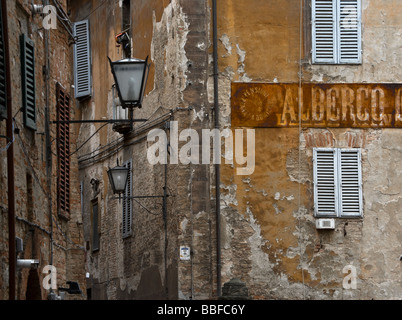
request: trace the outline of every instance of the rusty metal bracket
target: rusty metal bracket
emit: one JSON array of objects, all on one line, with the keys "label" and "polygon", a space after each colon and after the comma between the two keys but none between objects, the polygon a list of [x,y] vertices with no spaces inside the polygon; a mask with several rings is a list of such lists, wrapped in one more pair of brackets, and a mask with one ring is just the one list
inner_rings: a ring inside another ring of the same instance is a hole
[{"label": "rusty metal bracket", "polygon": [[[164,198],[165,196],[163,195],[159,196],[134,196],[128,197],[124,196],[118,197],[112,197],[112,199],[130,199],[128,200],[136,199],[153,198]],[[171,196],[170,195],[166,195],[166,198],[167,197]]]},{"label": "rusty metal bracket", "polygon": [[71,120],[61,121],[63,120],[58,121],[54,121],[50,122],[53,124],[57,124],[84,123],[107,123],[111,124],[118,123],[125,123],[142,122],[146,122],[149,120],[147,119],[130,119],[126,120]]},{"label": "rusty metal bracket", "polygon": [[13,139],[10,139],[10,137],[4,135],[0,135],[0,138],[3,138],[7,140],[7,141],[11,141]]}]

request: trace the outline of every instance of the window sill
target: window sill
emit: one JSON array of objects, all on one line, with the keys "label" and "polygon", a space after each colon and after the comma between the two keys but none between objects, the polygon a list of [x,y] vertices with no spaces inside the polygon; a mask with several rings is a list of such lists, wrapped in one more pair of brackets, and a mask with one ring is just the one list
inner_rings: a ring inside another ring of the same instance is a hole
[{"label": "window sill", "polygon": [[338,63],[320,62],[312,62],[311,65],[316,65],[323,66],[321,65],[334,66],[361,66],[362,64],[362,62],[354,62],[342,63]]}]

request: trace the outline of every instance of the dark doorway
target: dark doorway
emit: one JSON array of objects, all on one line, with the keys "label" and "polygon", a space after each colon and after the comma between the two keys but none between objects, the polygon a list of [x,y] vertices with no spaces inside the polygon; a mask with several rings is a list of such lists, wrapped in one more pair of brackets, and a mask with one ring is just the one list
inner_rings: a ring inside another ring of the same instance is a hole
[{"label": "dark doorway", "polygon": [[26,296],[26,300],[42,300],[41,292],[40,281],[38,274],[36,270],[30,270],[27,287]]}]

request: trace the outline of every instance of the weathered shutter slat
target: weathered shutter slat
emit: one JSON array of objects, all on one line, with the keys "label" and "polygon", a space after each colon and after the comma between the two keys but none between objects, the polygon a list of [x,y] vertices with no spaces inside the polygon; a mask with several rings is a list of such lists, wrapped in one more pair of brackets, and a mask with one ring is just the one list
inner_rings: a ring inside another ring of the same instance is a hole
[{"label": "weathered shutter slat", "polygon": [[360,149],[336,149],[314,148],[314,193],[315,215],[320,216],[347,217],[363,216],[363,201],[362,184],[361,161],[361,153]]},{"label": "weathered shutter slat", "polygon": [[[69,122],[61,123],[59,122],[57,126],[58,156],[58,167],[59,171],[58,184],[58,198],[59,212],[62,217],[69,219],[70,215],[70,139]],[[69,111],[70,113],[70,98],[64,91],[60,84],[57,84],[56,95],[57,93],[57,117],[58,121],[70,121]]]},{"label": "weathered shutter slat", "polygon": [[339,154],[340,180],[340,202],[341,216],[358,216],[362,215],[362,191],[361,168],[361,155],[360,150],[355,149],[353,150],[341,150]]},{"label": "weathered shutter slat", "polygon": [[132,217],[132,200],[130,199],[132,196],[132,185],[133,181],[132,170],[132,161],[131,159],[124,163],[125,167],[129,168],[129,172],[128,177],[126,188],[124,193],[123,204],[122,230],[123,236],[123,237],[127,237],[131,235]]},{"label": "weathered shutter slat", "polygon": [[76,42],[74,46],[74,64],[75,86],[75,97],[78,98],[86,97],[91,95],[92,80],[91,77],[91,53],[90,44],[89,21],[87,20],[74,23],[74,35],[76,38]]},{"label": "weathered shutter slat", "polygon": [[6,82],[6,73],[5,56],[4,33],[3,23],[2,18],[2,10],[0,5],[0,121],[7,118],[7,105]]},{"label": "weathered shutter slat", "polygon": [[317,216],[336,216],[338,211],[337,178],[337,173],[336,150],[332,149],[314,149],[314,192],[315,214]]},{"label": "weathered shutter slat", "polygon": [[92,228],[93,226],[92,235],[92,251],[95,251],[100,249],[99,242],[100,244],[99,229],[99,210],[98,201],[94,201],[92,204]]},{"label": "weathered shutter slat", "polygon": [[127,228],[127,235],[131,235],[132,206],[132,200],[131,198],[133,194],[132,193],[132,160],[129,160],[127,164],[127,165],[129,169],[129,173],[128,177],[126,195],[127,193],[127,214],[126,218]]},{"label": "weathered shutter slat", "polygon": [[35,51],[34,42],[30,39],[23,33],[20,37],[21,65],[21,82],[22,98],[24,114],[24,123],[26,127],[36,130],[36,115],[35,80]]},{"label": "weathered shutter slat", "polygon": [[338,5],[339,27],[338,37],[339,47],[339,63],[360,63],[361,61],[361,0],[340,0]]},{"label": "weathered shutter slat", "polygon": [[312,16],[313,20],[313,63],[335,63],[337,59],[336,40],[336,4],[335,0],[312,0],[312,6],[313,12]]},{"label": "weathered shutter slat", "polygon": [[362,44],[361,9],[361,0],[312,0],[312,37],[313,63],[338,63],[342,64],[351,63],[361,63],[362,59]]}]

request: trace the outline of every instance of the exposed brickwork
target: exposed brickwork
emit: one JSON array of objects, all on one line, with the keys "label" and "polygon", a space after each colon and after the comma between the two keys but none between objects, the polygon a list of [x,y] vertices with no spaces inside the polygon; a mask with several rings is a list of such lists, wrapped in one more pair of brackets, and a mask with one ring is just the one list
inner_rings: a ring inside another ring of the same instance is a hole
[{"label": "exposed brickwork", "polygon": [[[41,290],[40,294],[43,300],[47,298],[48,291],[43,288],[42,281],[46,275],[42,273],[43,268],[52,262],[57,269],[57,286],[66,287],[66,281],[78,281],[84,293],[79,299],[85,296],[86,288],[85,284],[84,251],[78,248],[83,246],[80,198],[76,156],[71,157],[71,177],[70,181],[71,213],[70,220],[59,219],[58,212],[56,190],[57,186],[56,127],[53,123],[49,126],[52,143],[52,157],[51,186],[48,183],[46,159],[45,118],[46,94],[46,86],[48,85],[50,120],[56,120],[56,83],[60,83],[70,95],[73,81],[71,38],[59,21],[56,29],[46,31],[42,25],[42,19],[40,15],[31,16],[30,2],[21,0],[13,1],[7,0],[9,29],[13,112],[16,116],[16,125],[20,130],[19,135],[15,137],[14,148],[16,217],[16,236],[24,240],[24,250],[18,258],[40,259],[40,266],[36,271],[38,276],[33,284]],[[21,105],[21,83],[19,34],[24,33],[35,42],[35,51],[37,130],[33,131],[24,127],[22,113],[18,111]],[[0,275],[0,299],[8,299],[8,258],[7,205],[7,166],[6,153],[1,153],[0,158],[0,194],[1,218],[0,240],[1,252]],[[17,299],[26,300],[29,270],[17,270],[16,288]],[[46,32],[49,36],[49,80],[45,79],[46,51],[45,44]],[[71,133],[71,150],[75,150],[77,135],[73,127]],[[70,103],[71,119],[75,118],[75,103]],[[53,226],[53,255],[50,249],[50,234]],[[5,135],[5,120],[0,125],[0,133]],[[66,11],[66,1],[59,1]],[[66,296],[66,299],[75,299],[78,297]],[[0,147],[5,146],[2,140]],[[50,209],[53,218],[51,222]]]}]

